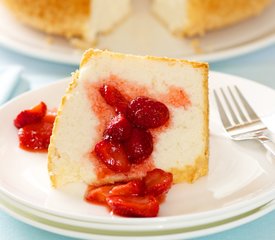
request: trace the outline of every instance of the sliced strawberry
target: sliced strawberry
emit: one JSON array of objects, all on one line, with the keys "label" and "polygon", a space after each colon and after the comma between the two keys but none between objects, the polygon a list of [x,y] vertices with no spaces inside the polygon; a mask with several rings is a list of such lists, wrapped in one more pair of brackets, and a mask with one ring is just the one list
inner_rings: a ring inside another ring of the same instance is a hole
[{"label": "sliced strawberry", "polygon": [[131,124],[130,123],[123,114],[119,114],[118,115],[112,118],[109,124],[104,132],[104,138],[106,139],[110,139],[111,141],[118,142],[122,142],[126,140],[131,136],[132,128]]},{"label": "sliced strawberry", "polygon": [[132,180],[127,183],[118,185],[113,188],[110,192],[110,195],[122,195],[126,196],[135,195],[141,195],[143,192],[143,181],[141,180]]},{"label": "sliced strawberry", "polygon": [[56,116],[56,112],[49,112],[48,114],[47,112],[47,116],[46,114],[42,120],[43,122],[54,123]]},{"label": "sliced strawberry", "polygon": [[168,192],[168,191],[171,187],[173,182],[173,176],[171,173],[163,171],[164,170],[158,169],[157,168],[149,172],[147,172],[147,174],[144,179],[145,189],[145,194],[157,196],[159,196]]},{"label": "sliced strawberry", "polygon": [[147,129],[151,128],[155,128],[159,127],[163,125],[168,121],[169,117],[169,111],[167,107],[162,103],[153,99],[146,97],[138,97],[133,100],[130,103],[127,109],[127,117],[135,126]]},{"label": "sliced strawberry", "polygon": [[144,160],[150,156],[153,150],[153,141],[151,133],[149,131],[142,129],[134,128],[132,131],[131,137],[129,138],[127,142],[125,142],[125,148],[129,161],[132,163],[138,164],[143,162]]},{"label": "sliced strawberry", "polygon": [[117,143],[113,143],[110,141],[106,139],[96,144],[95,149],[94,149],[97,156],[109,169],[115,172],[125,172],[129,171],[130,167],[131,167],[126,154],[124,150],[122,145]]},{"label": "sliced strawberry", "polygon": [[107,185],[98,187],[92,186],[88,186],[84,197],[86,201],[97,204],[106,204],[106,199],[110,194],[110,192],[115,185]]},{"label": "sliced strawberry", "polygon": [[151,196],[123,196],[113,195],[115,196],[110,196],[106,198],[106,202],[113,212],[113,213],[121,216],[130,217],[153,217],[157,216],[159,209],[159,204],[155,197]]},{"label": "sliced strawberry", "polygon": [[19,129],[18,133],[19,141],[20,145],[23,149],[36,151],[47,150],[50,142],[50,139],[52,132],[53,125],[55,117],[52,115],[48,116],[45,116],[40,122],[36,123],[29,124]]},{"label": "sliced strawberry", "polygon": [[40,102],[40,103],[31,109],[25,110],[19,113],[15,119],[14,120],[14,124],[18,129],[23,127],[29,124],[37,123],[37,122],[41,121],[44,116],[45,116],[47,111],[47,107],[45,103],[44,102]]},{"label": "sliced strawberry", "polygon": [[128,106],[128,102],[125,97],[121,94],[119,90],[118,90],[114,87],[110,85],[104,84],[99,90],[102,97],[105,99],[106,103],[115,108],[115,111],[118,113],[125,113]]}]

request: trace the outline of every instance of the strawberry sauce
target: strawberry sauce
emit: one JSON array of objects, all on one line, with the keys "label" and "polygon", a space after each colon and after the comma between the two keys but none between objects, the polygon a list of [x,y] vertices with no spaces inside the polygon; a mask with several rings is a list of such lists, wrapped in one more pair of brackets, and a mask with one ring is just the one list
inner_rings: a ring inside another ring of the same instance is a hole
[{"label": "strawberry sauce", "polygon": [[50,139],[52,132],[53,124],[55,119],[55,115],[45,115],[45,117],[43,118],[38,122],[27,125],[19,129],[18,133],[19,143],[21,148],[28,151],[39,152],[47,152],[50,141]]},{"label": "strawberry sauce", "polygon": [[163,98],[159,98],[163,100],[162,101],[166,102],[175,107],[181,107],[183,106],[186,110],[191,104],[191,102],[188,96],[184,90],[171,86],[169,89],[169,90],[168,94],[163,96]]}]

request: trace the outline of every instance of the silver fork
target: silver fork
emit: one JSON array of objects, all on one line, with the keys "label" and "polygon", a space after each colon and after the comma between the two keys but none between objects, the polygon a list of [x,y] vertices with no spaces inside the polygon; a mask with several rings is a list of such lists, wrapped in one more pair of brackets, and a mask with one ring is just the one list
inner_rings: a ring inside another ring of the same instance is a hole
[{"label": "silver fork", "polygon": [[250,140],[252,139],[257,140],[270,152],[275,156],[275,145],[267,135],[267,128],[249,104],[240,91],[236,86],[231,87],[228,86],[224,89],[220,87],[218,95],[218,90],[214,90],[214,94],[220,116],[222,122],[225,129],[229,135],[231,139],[236,140]]}]

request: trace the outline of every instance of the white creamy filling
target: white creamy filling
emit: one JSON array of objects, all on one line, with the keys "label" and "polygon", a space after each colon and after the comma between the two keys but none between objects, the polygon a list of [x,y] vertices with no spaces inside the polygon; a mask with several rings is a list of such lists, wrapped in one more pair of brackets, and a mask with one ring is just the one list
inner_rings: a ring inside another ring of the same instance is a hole
[{"label": "white creamy filling", "polygon": [[111,31],[114,26],[125,17],[129,14],[131,7],[131,0],[90,0],[90,16],[85,37],[91,42],[95,41],[98,33],[102,33],[106,32]]},{"label": "white creamy filling", "polygon": [[152,3],[152,9],[155,14],[168,26],[169,30],[175,33],[182,32],[182,31],[188,20],[187,18],[186,11],[186,5],[188,0],[153,0]]}]

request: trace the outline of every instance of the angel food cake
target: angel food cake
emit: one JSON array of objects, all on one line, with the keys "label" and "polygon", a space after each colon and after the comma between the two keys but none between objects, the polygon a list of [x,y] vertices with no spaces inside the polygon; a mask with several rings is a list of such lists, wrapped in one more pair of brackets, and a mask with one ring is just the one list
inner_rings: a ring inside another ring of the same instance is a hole
[{"label": "angel food cake", "polygon": [[198,178],[207,174],[208,166],[208,64],[192,62],[181,60],[165,58],[135,56],[90,49],[84,54],[79,70],[73,74],[73,79],[60,105],[55,122],[48,152],[48,168],[53,187],[59,187],[70,182],[84,182],[90,185],[100,185],[108,183],[123,182],[144,177],[148,172],[157,168],[172,173],[174,183],[186,181],[191,183]]},{"label": "angel food cake", "polygon": [[[109,32],[117,25],[129,16],[132,12],[136,10],[132,1],[150,1],[148,0],[83,0],[69,0],[65,1],[51,0],[4,0],[5,5],[15,14],[17,18],[28,25],[48,33],[62,35],[72,40],[76,44],[75,37],[79,38],[84,45],[94,46],[99,34]],[[167,28],[172,34],[183,36],[188,36],[201,35],[210,30],[221,28],[237,23],[250,17],[258,15],[268,6],[271,0],[168,0],[154,0],[149,4],[150,10]]]}]

